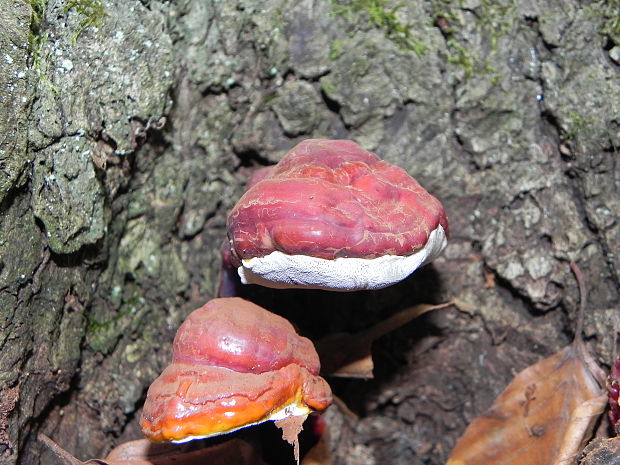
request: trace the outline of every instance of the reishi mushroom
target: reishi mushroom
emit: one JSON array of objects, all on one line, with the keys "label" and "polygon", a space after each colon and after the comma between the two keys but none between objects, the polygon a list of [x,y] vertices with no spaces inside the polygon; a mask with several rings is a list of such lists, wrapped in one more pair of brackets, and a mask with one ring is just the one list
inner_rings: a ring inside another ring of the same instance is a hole
[{"label": "reishi mushroom", "polygon": [[[241,298],[221,298],[212,300],[190,314],[180,327],[174,339],[172,362],[152,384],[148,391],[140,423],[143,433],[153,441],[182,442],[219,435],[271,420],[283,428],[285,439],[294,442],[304,420],[309,413],[326,409],[331,404],[331,390],[325,380],[319,376],[320,362],[311,340],[299,335],[287,320]],[[287,436],[287,428],[294,430]],[[286,420],[292,420],[292,425],[287,425]]]},{"label": "reishi mushroom", "polygon": [[274,167],[260,176],[240,199],[228,216],[227,228],[231,258],[244,284],[253,283],[275,288],[301,287],[344,291],[382,288],[400,281],[439,254],[447,243],[448,225],[445,211],[441,204],[402,169],[388,163],[351,141],[343,140],[309,139],[299,143]]}]

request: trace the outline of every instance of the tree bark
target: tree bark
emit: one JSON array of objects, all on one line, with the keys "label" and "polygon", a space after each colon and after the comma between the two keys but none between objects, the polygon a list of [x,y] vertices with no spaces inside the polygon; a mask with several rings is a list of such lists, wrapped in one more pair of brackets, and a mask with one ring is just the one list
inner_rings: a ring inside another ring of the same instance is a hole
[{"label": "tree bark", "polygon": [[452,234],[443,256],[402,283],[380,291],[344,294],[313,291],[244,290],[248,297],[291,320],[313,340],[334,331],[358,331],[408,306],[456,299],[459,305],[427,315],[374,343],[375,380],[330,379],[333,389],[355,415],[353,420],[333,406],[326,415],[334,464],[441,464],[469,421],[488,407],[515,372],[565,346],[572,338],[579,293],[568,263],[574,260],[586,276],[589,298],[584,333],[600,364],[610,364],[620,323],[617,305],[620,288],[620,165],[618,159],[620,108],[618,1],[542,0],[427,2],[304,0],[298,1],[0,0],[0,209],[0,465],[53,463],[35,436],[43,431],[81,459],[101,456],[120,441],[138,437],[137,420],[147,387],[170,359],[170,340],[186,314],[215,295],[226,216],[254,168],[277,162],[296,143],[307,138],[349,138],[406,170],[445,204]]}]

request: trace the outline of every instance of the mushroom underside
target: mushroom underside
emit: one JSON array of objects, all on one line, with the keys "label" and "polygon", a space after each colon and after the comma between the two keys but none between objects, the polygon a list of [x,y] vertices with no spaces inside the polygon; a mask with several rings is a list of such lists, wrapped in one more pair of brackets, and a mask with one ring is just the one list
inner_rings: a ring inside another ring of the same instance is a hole
[{"label": "mushroom underside", "polygon": [[392,285],[404,279],[421,266],[435,258],[445,248],[447,241],[444,228],[440,225],[431,232],[425,245],[413,254],[405,256],[385,255],[370,259],[351,257],[341,257],[334,259],[326,259],[304,255],[290,255],[276,250],[267,255],[242,260],[237,270],[243,284],[258,284],[275,289],[300,288],[346,291],[379,289]]}]

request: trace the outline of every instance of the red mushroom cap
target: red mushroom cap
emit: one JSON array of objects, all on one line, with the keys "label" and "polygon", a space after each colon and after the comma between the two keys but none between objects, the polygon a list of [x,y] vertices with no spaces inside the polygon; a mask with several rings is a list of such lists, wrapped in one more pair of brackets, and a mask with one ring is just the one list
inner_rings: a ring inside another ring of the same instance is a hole
[{"label": "red mushroom cap", "polygon": [[331,390],[325,381],[317,375],[320,367],[317,353],[309,340],[298,335],[288,321],[252,303],[239,298],[223,298],[213,300],[193,312],[179,328],[173,346],[173,361],[150,386],[140,422],[143,433],[151,440],[181,442],[221,434],[269,420],[279,420],[292,416],[300,416],[327,408],[331,402]]},{"label": "red mushroom cap", "polygon": [[[448,229],[446,214],[440,202],[426,191],[402,169],[386,162],[351,141],[315,139],[302,142],[295,147],[259,181],[254,183],[238,202],[229,215],[227,226],[232,256],[240,265],[239,273],[244,282],[257,282],[275,287],[360,288],[379,288],[403,279],[421,264],[431,259],[443,249]],[[356,278],[352,287],[343,276],[343,268],[357,269],[371,264],[355,261],[341,265],[335,272],[335,280],[328,277],[318,278],[319,283],[313,283],[315,268],[330,268],[339,258],[372,260],[382,257],[409,257],[421,252],[421,256],[404,267],[402,261],[391,261],[386,283],[379,275],[378,281],[364,282]],[[303,259],[299,262],[288,258],[300,256],[326,260],[331,264]],[[266,264],[260,260],[277,252]],[[259,264],[258,269],[252,268],[253,262]],[[304,270],[308,266],[314,269]]]},{"label": "red mushroom cap", "polygon": [[243,373],[260,373],[277,370],[294,363],[303,367],[314,375],[319,373],[320,363],[312,341],[297,334],[290,322],[248,301],[238,298],[223,298],[212,300],[188,316],[176,334],[173,344],[173,363],[190,364],[220,367]]}]

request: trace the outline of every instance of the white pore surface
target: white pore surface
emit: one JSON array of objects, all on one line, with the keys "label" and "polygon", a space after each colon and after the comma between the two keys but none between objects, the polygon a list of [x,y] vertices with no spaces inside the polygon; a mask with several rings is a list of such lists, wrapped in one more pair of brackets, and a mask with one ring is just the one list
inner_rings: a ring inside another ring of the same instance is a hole
[{"label": "white pore surface", "polygon": [[383,288],[401,281],[421,266],[435,258],[447,246],[447,241],[444,229],[440,224],[429,236],[428,242],[422,249],[411,255],[405,256],[387,255],[372,259],[356,258],[338,258],[330,260],[303,255],[288,255],[277,251],[265,256],[242,260],[242,265],[237,269],[243,284],[258,284],[268,287],[281,289],[288,288],[305,288],[346,291]]}]

